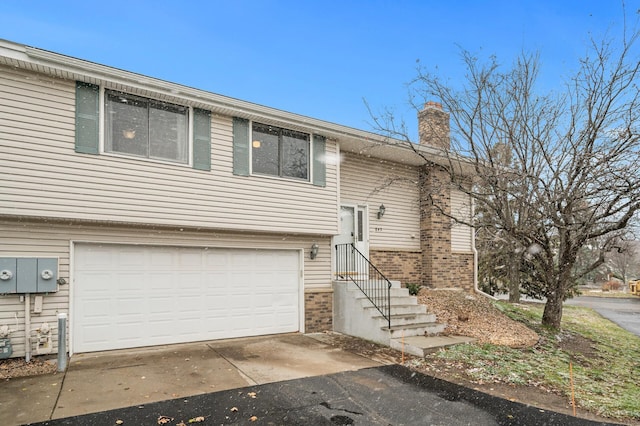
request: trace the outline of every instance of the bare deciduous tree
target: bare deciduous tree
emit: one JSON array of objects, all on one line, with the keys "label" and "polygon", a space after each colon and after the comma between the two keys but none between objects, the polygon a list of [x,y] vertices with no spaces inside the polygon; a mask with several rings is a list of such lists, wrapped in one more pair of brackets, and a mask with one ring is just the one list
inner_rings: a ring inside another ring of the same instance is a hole
[{"label": "bare deciduous tree", "polygon": [[[640,207],[640,96],[638,86],[640,63],[635,47],[639,32],[627,37],[626,29],[622,40],[592,40],[576,71],[566,83],[563,90],[542,95],[536,85],[539,69],[538,55],[522,53],[510,67],[502,67],[493,56],[484,62],[463,50],[462,57],[467,79],[456,87],[438,75],[420,69],[412,87],[414,104],[436,99],[450,113],[452,152],[463,157],[474,170],[475,180],[471,187],[452,172],[451,179],[456,188],[469,194],[484,215],[476,218],[476,226],[489,228],[503,240],[516,259],[510,267],[509,280],[520,282],[524,264],[537,295],[546,299],[542,323],[559,329],[561,322],[563,301],[573,295],[579,278],[601,266],[621,231],[628,227]],[[378,128],[396,139],[409,140],[402,135],[405,126],[392,124],[394,117],[373,117]],[[582,265],[577,262],[579,250],[589,244],[598,252],[592,262]],[[450,170],[454,171],[456,159],[452,154]]]},{"label": "bare deciduous tree", "polygon": [[624,286],[627,286],[629,280],[638,278],[640,271],[640,248],[637,241],[620,240],[615,243],[614,248],[607,256],[606,262],[607,266],[614,276],[618,278],[622,281]]}]

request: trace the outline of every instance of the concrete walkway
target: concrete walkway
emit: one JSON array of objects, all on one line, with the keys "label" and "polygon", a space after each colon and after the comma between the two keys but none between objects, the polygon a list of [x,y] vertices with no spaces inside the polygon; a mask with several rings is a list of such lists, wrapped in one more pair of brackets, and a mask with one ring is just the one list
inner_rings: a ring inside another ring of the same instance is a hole
[{"label": "concrete walkway", "polygon": [[355,370],[382,364],[322,343],[310,337],[298,334],[282,335],[166,346],[144,349],[74,355],[71,359],[66,373],[14,379],[0,383],[0,417],[3,425],[19,425],[149,403],[249,386]]}]

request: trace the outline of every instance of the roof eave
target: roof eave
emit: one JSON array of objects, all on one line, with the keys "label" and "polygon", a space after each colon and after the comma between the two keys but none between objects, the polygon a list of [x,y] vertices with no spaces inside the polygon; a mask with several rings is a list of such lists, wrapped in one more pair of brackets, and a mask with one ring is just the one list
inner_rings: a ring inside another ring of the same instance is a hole
[{"label": "roof eave", "polygon": [[391,138],[378,134],[261,105],[123,70],[37,48],[0,39],[0,63],[17,67],[96,84],[107,82],[114,82],[135,89],[155,92],[159,94],[183,99],[192,104],[221,115],[239,117],[254,120],[263,121],[313,133],[320,133],[339,142],[342,150],[409,165],[418,166],[431,162],[449,167],[452,158],[448,153],[437,148],[417,145],[410,142]]}]

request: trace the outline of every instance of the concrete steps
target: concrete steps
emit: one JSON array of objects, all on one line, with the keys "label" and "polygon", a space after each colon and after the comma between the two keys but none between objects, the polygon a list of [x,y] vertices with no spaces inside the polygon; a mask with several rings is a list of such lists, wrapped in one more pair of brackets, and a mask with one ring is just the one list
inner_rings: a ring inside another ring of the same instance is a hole
[{"label": "concrete steps", "polygon": [[[437,319],[435,314],[430,314],[426,313],[410,314],[412,313],[406,314],[403,313],[399,314],[391,314],[391,327],[400,326],[404,326],[411,325],[417,323],[435,323]],[[388,325],[387,321],[382,315],[378,313],[378,315],[372,315],[372,318],[376,320],[382,321],[381,327],[387,327]]]},{"label": "concrete steps", "polygon": [[424,323],[415,322],[408,324],[387,327],[383,327],[383,330],[389,331],[389,335],[390,339],[406,337],[421,336],[434,335],[443,332],[446,326],[445,324],[439,324],[434,321],[430,322],[422,322]]},{"label": "concrete steps", "polygon": [[[419,304],[416,296],[410,296],[407,288],[401,288],[399,282],[393,282],[390,293],[391,317],[391,326],[381,313],[371,302],[380,299],[374,296],[370,299],[353,283],[344,281],[334,281],[334,288],[335,303],[334,308],[334,327],[335,331],[373,341],[400,350],[404,347],[405,352],[419,356],[424,356],[425,352],[434,348],[473,341],[474,339],[450,336],[436,336],[444,331],[446,325],[437,323],[436,316],[427,312],[427,307]],[[386,286],[381,286],[380,291],[386,291]],[[369,286],[368,283],[362,282],[362,286]]]},{"label": "concrete steps", "polygon": [[474,338],[463,336],[408,336],[410,337],[391,338],[389,346],[394,349],[417,356],[422,357],[431,352],[440,348],[461,344],[466,344],[474,342]]},{"label": "concrete steps", "polygon": [[[393,304],[392,301],[391,310],[391,315],[411,315],[426,314],[427,312],[426,306],[418,304],[403,304],[399,303]],[[372,312],[370,316],[374,316],[376,311],[378,312],[377,308],[371,304],[362,303],[361,306],[365,311],[369,310]]]}]

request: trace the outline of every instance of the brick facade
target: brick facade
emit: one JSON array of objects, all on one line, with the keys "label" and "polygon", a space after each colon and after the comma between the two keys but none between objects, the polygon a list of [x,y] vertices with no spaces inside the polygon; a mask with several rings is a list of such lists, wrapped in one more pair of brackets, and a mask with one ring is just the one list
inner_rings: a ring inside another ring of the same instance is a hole
[{"label": "brick facade", "polygon": [[[422,253],[422,285],[432,288],[461,288],[471,293],[474,289],[474,257],[472,253],[453,253],[451,249],[451,182],[450,172],[442,167],[433,164],[424,166],[420,172],[420,238]],[[420,143],[447,150],[450,148],[449,129],[449,114],[443,111],[441,104],[434,102],[428,102],[423,110],[418,113]]]},{"label": "brick facade", "polygon": [[385,276],[391,280],[399,281],[403,284],[409,283],[413,283],[417,284],[422,282],[422,257],[421,252],[382,250],[370,250],[369,255],[371,261]]},{"label": "brick facade", "polygon": [[333,291],[325,291],[321,292],[305,292],[305,333],[313,333],[325,331],[329,331],[333,329]]},{"label": "brick facade", "polygon": [[420,205],[420,241],[423,255],[422,264],[422,285],[432,288],[450,288],[457,277],[454,273],[454,264],[451,254],[451,220],[445,215],[450,213],[449,180],[448,172],[436,166],[426,166],[421,170],[420,181],[421,200]]},{"label": "brick facade", "polygon": [[465,291],[472,293],[474,292],[474,272],[475,268],[474,263],[474,255],[471,253],[452,253],[451,257],[452,257],[451,261],[453,274],[456,278],[451,284],[451,287],[463,289]]}]

